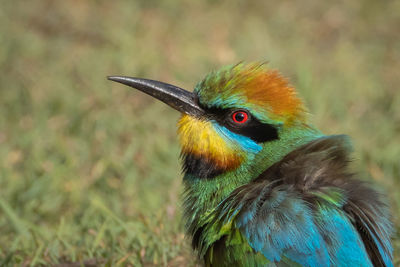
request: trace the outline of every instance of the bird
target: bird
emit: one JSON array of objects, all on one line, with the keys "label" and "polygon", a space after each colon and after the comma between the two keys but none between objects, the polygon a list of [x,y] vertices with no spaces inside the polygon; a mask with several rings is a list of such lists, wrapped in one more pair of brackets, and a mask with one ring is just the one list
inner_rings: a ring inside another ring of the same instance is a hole
[{"label": "bird", "polygon": [[182,114],[177,124],[181,154],[184,190],[182,204],[185,229],[198,256],[205,266],[393,266],[391,238],[393,232],[389,209],[385,195],[350,168],[352,145],[348,135],[327,135],[310,123],[309,112],[296,90],[281,73],[264,62],[242,62],[212,71],[196,85],[192,92],[170,84],[154,80],[124,76],[108,76],[109,80],[135,88],[167,104]]}]

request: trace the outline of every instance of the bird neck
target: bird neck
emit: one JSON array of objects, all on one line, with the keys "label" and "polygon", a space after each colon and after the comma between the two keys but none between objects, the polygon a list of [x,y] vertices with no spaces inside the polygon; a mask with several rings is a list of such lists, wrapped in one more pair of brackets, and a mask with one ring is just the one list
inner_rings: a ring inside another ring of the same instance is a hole
[{"label": "bird neck", "polygon": [[188,232],[192,232],[202,225],[201,218],[204,218],[209,213],[225,198],[236,188],[245,184],[258,177],[261,173],[272,165],[280,160],[287,154],[293,150],[311,141],[323,136],[319,130],[310,125],[300,124],[286,128],[279,129],[279,139],[262,144],[263,148],[259,153],[249,156],[237,169],[227,172],[221,174],[212,178],[201,178],[193,174],[184,173],[184,182],[185,190],[183,203],[185,211],[186,225]]}]

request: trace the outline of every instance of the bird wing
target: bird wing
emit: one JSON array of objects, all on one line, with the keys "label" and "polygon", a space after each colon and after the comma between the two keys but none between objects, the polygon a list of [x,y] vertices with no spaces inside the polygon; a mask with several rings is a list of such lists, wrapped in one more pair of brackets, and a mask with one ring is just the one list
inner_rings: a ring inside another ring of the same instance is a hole
[{"label": "bird wing", "polygon": [[274,183],[265,184],[259,183],[251,186],[244,187],[237,191],[235,195],[223,203],[219,210],[219,215],[214,222],[221,224],[232,221],[232,229],[238,229],[242,235],[254,251],[260,253],[271,262],[279,262],[287,258],[303,266],[329,266],[329,254],[321,234],[316,224],[313,219],[313,212],[310,206],[299,198],[299,194],[288,187],[282,186],[274,186]]},{"label": "bird wing", "polygon": [[[208,233],[211,229],[226,229],[218,234],[215,239],[240,231],[240,235],[254,251],[264,256],[268,261],[277,263],[289,260],[304,266],[392,266],[392,250],[390,242],[391,227],[386,206],[378,193],[366,184],[355,179],[347,172],[348,156],[348,144],[344,136],[332,136],[316,140],[290,153],[279,162],[269,168],[252,182],[236,189],[217,208],[210,216],[204,230]],[[232,242],[233,238],[228,238],[224,242]]]}]

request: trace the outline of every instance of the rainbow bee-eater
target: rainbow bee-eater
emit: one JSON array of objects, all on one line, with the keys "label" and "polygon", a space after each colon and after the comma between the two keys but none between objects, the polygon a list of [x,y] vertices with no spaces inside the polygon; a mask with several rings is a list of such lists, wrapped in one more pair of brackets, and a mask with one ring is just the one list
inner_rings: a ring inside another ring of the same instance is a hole
[{"label": "rainbow bee-eater", "polygon": [[295,90],[279,72],[259,63],[245,64],[241,63],[209,73],[191,92],[169,84],[152,80],[119,76],[109,76],[110,80],[133,87],[160,100],[182,113],[178,126],[185,190],[183,200],[184,216],[187,234],[191,237],[192,245],[206,266],[392,266],[392,248],[390,238],[392,231],[388,209],[384,199],[378,191],[349,171],[351,145],[348,137],[344,135],[325,135],[308,121],[308,112]]}]

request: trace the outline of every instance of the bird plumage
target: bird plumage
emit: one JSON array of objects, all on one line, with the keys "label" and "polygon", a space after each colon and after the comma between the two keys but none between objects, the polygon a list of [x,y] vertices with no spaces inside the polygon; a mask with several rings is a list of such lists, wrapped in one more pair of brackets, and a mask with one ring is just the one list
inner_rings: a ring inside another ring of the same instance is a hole
[{"label": "bird plumage", "polygon": [[[331,136],[319,138],[293,151],[259,175],[255,180],[236,189],[225,198],[203,219],[192,229],[195,238],[193,244],[205,258],[206,266],[264,266],[268,263],[281,265],[298,263],[303,266],[391,266],[390,225],[387,206],[382,202],[380,195],[367,184],[356,179],[348,170],[348,142],[345,136]],[[236,249],[247,241],[250,246],[243,250]],[[230,256],[221,261],[221,254]],[[260,260],[260,254],[266,258]]]},{"label": "bird plumage", "polygon": [[280,73],[259,63],[245,64],[240,63],[208,74],[195,88],[193,94],[168,84],[143,79],[123,77],[110,77],[110,79],[134,87],[163,101],[183,113],[178,125],[178,134],[181,145],[185,188],[183,206],[187,232],[192,238],[192,245],[207,266],[393,266],[390,238],[392,231],[388,209],[384,199],[377,191],[350,172],[348,167],[351,144],[346,136],[327,136],[307,122],[307,110],[294,89]]}]

